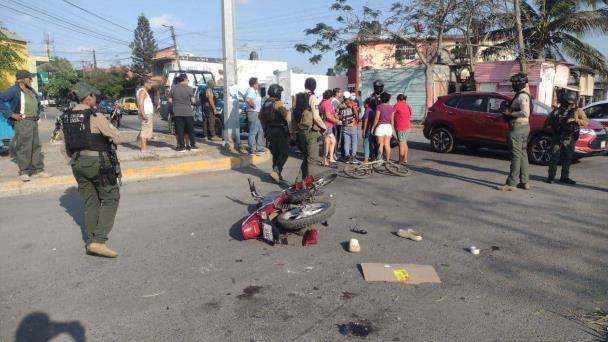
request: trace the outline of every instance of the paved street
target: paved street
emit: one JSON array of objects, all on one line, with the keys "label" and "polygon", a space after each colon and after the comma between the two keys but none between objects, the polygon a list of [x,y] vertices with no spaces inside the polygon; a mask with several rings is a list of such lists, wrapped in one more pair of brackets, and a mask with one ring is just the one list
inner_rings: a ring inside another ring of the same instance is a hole
[{"label": "paved street", "polygon": [[[587,312],[608,307],[608,233],[607,229],[608,187],[606,180],[608,157],[587,158],[572,167],[572,177],[581,183],[575,187],[542,183],[547,168],[532,166],[532,190],[503,194],[491,188],[504,182],[508,167],[507,155],[483,150],[475,153],[463,151],[446,155],[431,153],[419,130],[413,136],[410,160],[416,173],[407,178],[376,174],[366,181],[340,178],[325,189],[338,207],[327,228],[319,225],[319,244],[302,248],[297,237],[290,237],[290,246],[272,247],[256,240],[240,241],[240,222],[254,206],[247,187],[247,176],[256,180],[262,193],[279,189],[266,175],[271,165],[130,184],[122,188],[121,206],[109,242],[121,255],[114,261],[85,255],[81,232],[83,209],[76,190],[0,199],[0,341],[35,341],[60,335],[57,341],[70,341],[70,334],[80,341],[170,341],[342,341],[356,338],[341,335],[341,325],[360,320],[370,321],[370,341],[595,341],[582,325],[561,316],[577,308]],[[436,268],[443,284],[404,285],[395,283],[366,283],[357,265],[362,262],[430,264]],[[399,228],[415,228],[425,237],[421,242],[406,241],[390,233]],[[340,244],[354,236],[360,240],[363,252],[350,255]],[[500,247],[475,257],[463,249],[472,245],[482,248]],[[354,218],[369,235],[358,235],[348,232]],[[287,178],[294,179],[300,160],[289,160]]]}]

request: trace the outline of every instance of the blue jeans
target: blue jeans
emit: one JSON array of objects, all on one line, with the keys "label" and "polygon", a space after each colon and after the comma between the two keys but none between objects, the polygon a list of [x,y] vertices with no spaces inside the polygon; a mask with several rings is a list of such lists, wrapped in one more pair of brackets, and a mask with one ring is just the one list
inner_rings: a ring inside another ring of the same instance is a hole
[{"label": "blue jeans", "polygon": [[371,132],[364,135],[364,141],[363,145],[364,149],[364,157],[367,159],[375,159],[377,153],[376,146],[376,138],[373,134],[372,132]]},{"label": "blue jeans", "polygon": [[248,122],[248,130],[249,128],[248,137],[248,146],[251,153],[262,150],[264,146],[263,141],[263,132],[260,121],[258,117],[258,112],[247,112]]},{"label": "blue jeans", "polygon": [[356,157],[358,140],[358,127],[343,127],[342,132],[343,132],[344,148],[345,153],[344,157]]}]

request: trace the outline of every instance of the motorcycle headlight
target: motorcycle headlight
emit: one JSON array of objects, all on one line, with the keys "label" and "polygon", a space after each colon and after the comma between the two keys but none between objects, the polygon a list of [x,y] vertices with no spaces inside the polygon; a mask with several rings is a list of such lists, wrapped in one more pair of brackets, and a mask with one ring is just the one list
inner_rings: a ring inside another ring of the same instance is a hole
[{"label": "motorcycle headlight", "polygon": [[593,129],[585,128],[581,128],[580,130],[580,134],[585,135],[595,135],[595,131]]}]

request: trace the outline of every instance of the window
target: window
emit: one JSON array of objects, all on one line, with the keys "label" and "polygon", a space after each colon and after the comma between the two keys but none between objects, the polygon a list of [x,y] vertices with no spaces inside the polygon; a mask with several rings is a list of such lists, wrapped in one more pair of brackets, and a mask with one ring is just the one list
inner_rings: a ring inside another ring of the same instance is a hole
[{"label": "window", "polygon": [[589,108],[585,110],[586,114],[587,115],[589,119],[608,119],[608,104],[603,104],[601,105],[597,105]]},{"label": "window", "polygon": [[485,111],[483,105],[484,100],[483,97],[479,96],[465,96],[460,99],[460,100],[458,104],[458,108],[464,110],[480,112],[484,112]]},{"label": "window", "polygon": [[509,101],[502,98],[500,98],[490,97],[488,103],[488,112],[493,113],[502,114],[508,105]]},{"label": "window", "polygon": [[548,115],[552,112],[552,108],[549,106],[543,103],[536,100],[532,100],[533,106],[532,105],[533,114]]},{"label": "window", "polygon": [[400,61],[403,60],[412,60],[416,59],[416,52],[415,47],[409,44],[397,44],[395,48],[395,58]]},{"label": "window", "polygon": [[453,97],[445,102],[445,104],[446,106],[456,108],[458,104],[459,100],[459,97]]}]

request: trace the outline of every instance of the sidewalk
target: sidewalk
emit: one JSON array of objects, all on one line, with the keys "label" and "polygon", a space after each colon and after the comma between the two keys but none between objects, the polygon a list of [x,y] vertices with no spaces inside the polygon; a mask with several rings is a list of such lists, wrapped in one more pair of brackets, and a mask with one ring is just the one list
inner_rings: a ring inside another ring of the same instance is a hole
[{"label": "sidewalk", "polygon": [[[210,142],[204,139],[197,139],[197,146],[200,150],[181,153],[174,150],[175,140],[174,136],[155,132],[153,141],[149,142],[151,153],[142,155],[136,143],[137,132],[127,131],[120,134],[126,142],[118,146],[118,155],[121,162],[123,185],[136,181],[203,172],[236,169],[247,166],[259,164],[268,160],[270,156],[269,151],[259,156],[251,156],[243,154],[226,154],[223,150],[223,142]],[[23,182],[18,179],[18,168],[9,156],[0,157],[0,197],[4,197],[29,194],[63,189],[76,185],[68,162],[60,151],[63,141],[53,145],[44,142],[43,147],[45,170],[53,176],[49,178],[38,178],[34,177],[28,182]]]}]

